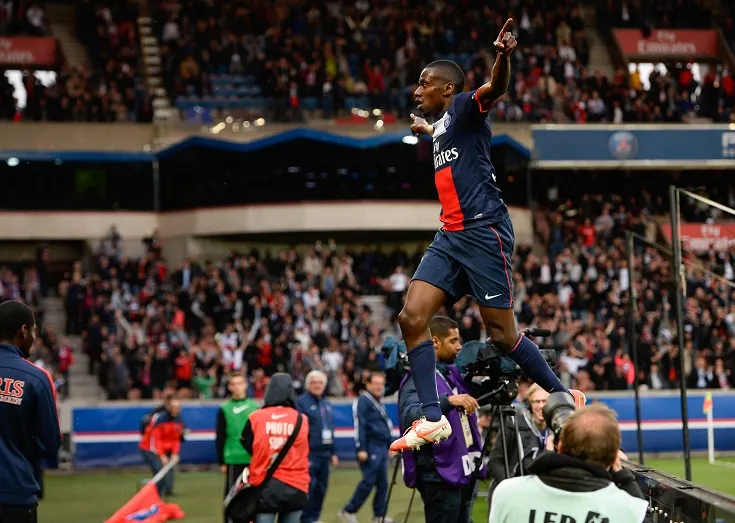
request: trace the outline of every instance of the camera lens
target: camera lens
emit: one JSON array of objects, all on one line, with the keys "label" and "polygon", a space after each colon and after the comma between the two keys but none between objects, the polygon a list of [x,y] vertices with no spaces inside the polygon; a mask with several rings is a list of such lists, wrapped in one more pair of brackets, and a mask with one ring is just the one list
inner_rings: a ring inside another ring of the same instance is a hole
[{"label": "camera lens", "polygon": [[547,424],[554,433],[559,433],[567,419],[575,409],[575,405],[574,400],[571,395],[565,392],[556,392],[549,395],[546,406],[544,406],[543,411],[544,418]]}]

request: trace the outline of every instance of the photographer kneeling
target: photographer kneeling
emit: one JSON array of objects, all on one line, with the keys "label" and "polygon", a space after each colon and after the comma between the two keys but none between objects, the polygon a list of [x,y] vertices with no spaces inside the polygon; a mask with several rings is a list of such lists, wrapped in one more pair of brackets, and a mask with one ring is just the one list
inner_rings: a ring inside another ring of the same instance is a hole
[{"label": "photographer kneeling", "polygon": [[[601,404],[595,404],[573,412],[563,423],[559,438],[558,453],[548,452],[541,454],[529,467],[530,475],[506,480],[499,484],[494,494],[490,510],[489,523],[584,523],[604,521],[610,523],[637,523],[645,521],[648,505],[630,472],[621,467],[619,453],[621,438],[620,430],[614,411]],[[556,432],[558,423],[548,423]],[[555,394],[549,398],[550,405]],[[544,411],[548,421],[550,416]]]},{"label": "photographer kneeling", "polygon": [[[430,324],[430,330],[435,349],[437,362],[435,375],[442,413],[452,426],[452,433],[448,440],[436,445],[423,445],[419,450],[402,452],[404,482],[410,488],[418,488],[424,504],[425,519],[427,523],[468,523],[470,519],[469,510],[473,487],[473,476],[482,448],[482,441],[475,412],[479,407],[477,402],[469,393],[454,362],[461,349],[458,326],[453,320],[445,317],[435,317]],[[408,429],[422,417],[421,406],[410,371],[403,379],[399,392],[399,414],[402,431]],[[484,474],[484,466],[479,473]]]}]

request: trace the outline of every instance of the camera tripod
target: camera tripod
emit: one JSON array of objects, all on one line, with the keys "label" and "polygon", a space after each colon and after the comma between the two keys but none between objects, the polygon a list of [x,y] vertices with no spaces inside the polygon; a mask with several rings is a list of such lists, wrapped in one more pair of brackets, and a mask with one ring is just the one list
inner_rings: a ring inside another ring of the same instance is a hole
[{"label": "camera tripod", "polygon": [[[515,381],[503,380],[498,387],[478,398],[478,402],[484,399],[485,405],[490,405],[490,426],[485,437],[480,455],[475,461],[475,467],[473,477],[468,488],[470,493],[474,493],[481,468],[492,447],[491,434],[492,425],[497,419],[499,423],[496,443],[501,446],[503,457],[505,478],[510,478],[511,474],[507,444],[507,430],[512,430],[517,444],[518,460],[518,475],[524,475],[523,462],[524,454],[518,420],[519,413],[512,403],[519,391]],[[469,509],[474,497],[471,495],[467,497],[466,506]],[[512,429],[506,426],[509,419],[513,420]]]},{"label": "camera tripod", "polygon": [[[511,418],[513,421],[513,430],[515,439],[518,443],[517,447],[519,463],[519,469],[520,475],[524,475],[522,462],[524,454],[521,442],[519,425],[518,420],[518,412],[511,402],[517,397],[518,389],[516,381],[505,381],[496,390],[487,394],[492,395],[490,415],[491,421],[491,428],[493,423],[497,419],[499,423],[498,427],[499,431],[500,443],[503,454],[505,473],[506,477],[510,477],[511,472],[510,469],[508,451],[506,442],[507,430],[506,422]],[[485,439],[480,457],[475,459],[475,475],[479,472],[482,462],[490,451],[490,435],[488,430],[488,435]]]}]

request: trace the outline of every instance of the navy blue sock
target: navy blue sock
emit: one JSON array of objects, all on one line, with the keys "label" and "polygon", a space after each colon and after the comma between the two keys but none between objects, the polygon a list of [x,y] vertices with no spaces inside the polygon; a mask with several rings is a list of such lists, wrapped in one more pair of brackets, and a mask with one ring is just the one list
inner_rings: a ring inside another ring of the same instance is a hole
[{"label": "navy blue sock", "polygon": [[423,416],[429,421],[439,421],[442,415],[439,402],[436,382],[435,351],[433,342],[430,340],[421,343],[407,353],[415,386],[421,405]]},{"label": "navy blue sock", "polygon": [[529,339],[522,335],[519,342],[514,349],[509,355],[532,381],[536,383],[549,393],[561,391],[568,392],[548,364],[542,355],[538,347]]}]

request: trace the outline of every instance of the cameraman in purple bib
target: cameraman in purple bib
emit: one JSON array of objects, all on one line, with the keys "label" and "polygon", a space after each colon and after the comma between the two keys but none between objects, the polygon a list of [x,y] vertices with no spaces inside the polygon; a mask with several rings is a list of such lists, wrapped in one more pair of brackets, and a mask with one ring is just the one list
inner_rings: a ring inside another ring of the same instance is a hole
[{"label": "cameraman in purple bib", "polygon": [[[406,451],[402,453],[404,482],[410,488],[417,488],[423,500],[426,523],[470,523],[470,504],[477,461],[481,456],[482,442],[476,412],[479,406],[476,400],[469,394],[457,367],[453,364],[462,348],[457,323],[449,318],[437,316],[430,323],[430,331],[436,355],[435,379],[442,413],[450,423],[453,431],[448,439],[438,444],[421,446],[418,450]],[[402,430],[406,431],[422,418],[421,405],[412,376],[410,371],[403,379],[399,392],[399,416]],[[484,463],[479,472],[480,478],[486,476]]]}]

